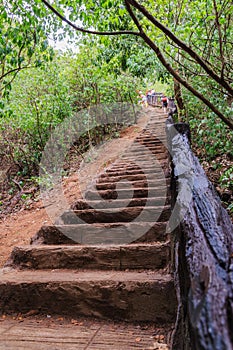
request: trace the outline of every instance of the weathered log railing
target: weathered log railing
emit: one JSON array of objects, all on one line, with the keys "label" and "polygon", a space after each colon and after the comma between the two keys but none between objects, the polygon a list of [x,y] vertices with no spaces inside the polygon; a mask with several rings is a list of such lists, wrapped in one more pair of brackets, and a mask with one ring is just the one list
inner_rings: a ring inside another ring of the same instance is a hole
[{"label": "weathered log railing", "polygon": [[213,186],[208,180],[198,160],[192,153],[189,140],[189,129],[187,124],[174,124],[169,117],[167,124],[167,131],[173,165],[173,183],[177,184],[173,188],[173,194],[176,198],[170,224],[173,233],[174,259],[177,293],[179,308],[172,350],[233,350],[233,226],[231,220],[226,211],[222,206]]}]

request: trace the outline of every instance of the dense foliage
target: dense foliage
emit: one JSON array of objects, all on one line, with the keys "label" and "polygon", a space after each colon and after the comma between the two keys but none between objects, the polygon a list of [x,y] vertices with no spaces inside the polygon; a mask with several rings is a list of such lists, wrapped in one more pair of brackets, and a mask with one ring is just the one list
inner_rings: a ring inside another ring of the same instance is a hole
[{"label": "dense foliage", "polygon": [[[0,5],[0,96],[7,96],[11,88],[11,83],[19,72],[34,67],[38,67],[51,60],[53,56],[53,50],[48,44],[48,39],[45,30],[45,25],[38,20],[37,16],[34,16],[30,2],[25,3],[8,1],[3,0]],[[0,108],[3,107],[3,102],[1,99],[0,104]],[[31,16],[27,15],[31,12]]]},{"label": "dense foliage", "polygon": [[0,119],[1,137],[0,135],[1,152],[0,157],[7,163],[13,161],[20,171],[26,174],[36,174],[42,151],[51,132],[58,123],[62,122],[65,118],[73,115],[82,109],[94,104],[104,103],[108,103],[116,101],[122,102],[127,101],[131,103],[135,102],[136,93],[135,88],[136,79],[129,74],[125,73],[118,76],[105,73],[103,68],[96,64],[94,53],[91,58],[84,47],[80,53],[74,57],[67,55],[58,56],[52,63],[48,64],[42,69],[31,69],[30,74],[23,72],[16,78],[12,86],[11,94],[5,107],[3,112],[4,116]]},{"label": "dense foliage", "polygon": [[[124,38],[130,35],[134,37],[134,41],[140,45],[139,39],[143,40],[154,52],[160,62],[178,82],[206,105],[233,130],[233,123],[231,113],[231,107],[233,95],[232,80],[232,14],[233,10],[230,1],[213,0],[172,2],[168,0],[162,1],[148,1],[145,8],[144,3],[133,0],[127,0],[114,2],[103,0],[96,4],[91,0],[83,2],[71,0],[67,1],[59,0],[52,6],[46,0],[42,0],[46,8],[51,10],[54,15],[54,20],[61,19],[70,25],[71,29],[75,29],[80,32],[89,32],[108,37],[121,34]],[[71,22],[81,20],[82,26],[88,29],[84,29]],[[66,14],[64,17],[64,9]]]}]

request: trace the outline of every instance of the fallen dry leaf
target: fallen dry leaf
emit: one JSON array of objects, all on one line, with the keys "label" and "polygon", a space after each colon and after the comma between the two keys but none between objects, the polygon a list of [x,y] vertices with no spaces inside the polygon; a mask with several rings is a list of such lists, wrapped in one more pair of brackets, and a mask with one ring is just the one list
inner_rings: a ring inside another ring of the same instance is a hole
[{"label": "fallen dry leaf", "polygon": [[141,337],[140,339],[139,337],[135,339],[135,342],[140,342],[141,341]]},{"label": "fallen dry leaf", "polygon": [[76,325],[82,326],[83,324],[83,322],[80,322],[74,319],[71,319],[71,324]]}]

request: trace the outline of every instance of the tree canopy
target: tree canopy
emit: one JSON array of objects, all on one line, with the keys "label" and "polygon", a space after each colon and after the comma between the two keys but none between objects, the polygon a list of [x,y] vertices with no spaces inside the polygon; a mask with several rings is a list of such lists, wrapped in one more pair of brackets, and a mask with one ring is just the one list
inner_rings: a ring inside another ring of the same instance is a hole
[{"label": "tree canopy", "polygon": [[107,36],[123,35],[127,37],[134,36],[137,43],[142,46],[146,43],[156,55],[158,60],[169,72],[174,78],[178,82],[206,105],[233,130],[233,120],[231,116],[231,105],[233,100],[232,51],[233,40],[232,25],[232,18],[233,8],[230,0],[195,0],[191,2],[184,0],[172,1],[168,0],[162,1],[152,1],[120,0],[116,1],[102,0],[95,2],[91,0],[87,1],[61,0],[50,3],[46,0],[36,0],[35,4],[36,12],[41,14],[43,10],[44,20],[51,21],[47,11],[54,14],[53,25],[59,20],[64,22],[71,28],[79,32]]},{"label": "tree canopy", "polygon": [[46,61],[52,60],[53,52],[52,48],[48,44],[48,39],[45,30],[45,26],[36,13],[36,9],[31,6],[30,2],[4,1],[0,4],[0,87],[0,96],[7,95],[11,87],[11,83],[17,75],[19,71],[30,68],[41,66]]},{"label": "tree canopy", "polygon": [[[102,42],[109,41],[109,37],[122,36],[121,43],[128,42],[127,48],[136,44],[140,50],[147,45],[155,54],[158,60],[172,76],[178,82],[206,105],[233,130],[232,107],[233,96],[232,53],[233,40],[232,25],[232,18],[233,8],[230,0],[196,0],[192,1],[184,0],[163,0],[153,1],[119,0],[115,1],[107,0],[94,1],[61,0],[52,1],[42,0],[4,0],[0,8],[1,28],[1,58],[2,74],[0,79],[4,89],[18,71],[27,67],[32,63],[32,56],[36,56],[33,64],[40,64],[46,57],[47,39],[49,35],[58,36],[63,35],[58,32],[59,28],[73,36],[75,32],[102,36]],[[122,57],[122,67],[126,66],[126,57]],[[131,50],[127,50],[129,55],[133,54]]]}]

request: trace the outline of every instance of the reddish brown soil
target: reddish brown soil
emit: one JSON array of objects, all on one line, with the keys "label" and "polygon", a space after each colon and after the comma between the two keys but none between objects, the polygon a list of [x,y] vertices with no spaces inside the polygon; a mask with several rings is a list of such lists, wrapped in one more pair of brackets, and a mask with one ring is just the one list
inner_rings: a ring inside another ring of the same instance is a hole
[{"label": "reddish brown soil", "polygon": [[37,315],[37,310],[31,310],[28,314],[22,315],[0,315],[0,333],[1,349],[50,349],[54,349],[61,350],[69,348],[70,350],[87,349],[114,349],[112,350],[127,349],[168,350],[169,348],[165,343],[170,341],[172,330],[170,326],[156,327],[156,325],[137,324],[133,325],[121,322],[117,323],[112,321],[81,318],[75,319],[62,316],[41,315]]}]

